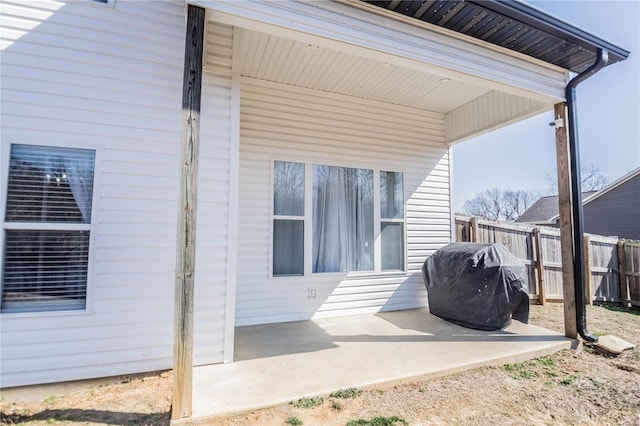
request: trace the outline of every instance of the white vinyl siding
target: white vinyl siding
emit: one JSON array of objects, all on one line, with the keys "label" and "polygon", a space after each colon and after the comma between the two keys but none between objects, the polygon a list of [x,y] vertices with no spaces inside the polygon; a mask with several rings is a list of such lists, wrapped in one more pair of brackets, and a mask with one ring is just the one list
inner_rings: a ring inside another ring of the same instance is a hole
[{"label": "white vinyl siding", "polygon": [[[426,293],[419,271],[426,256],[450,241],[450,213],[448,149],[444,142],[444,118],[441,114],[340,95],[243,78],[242,83],[241,112],[239,225],[236,322],[240,325],[308,319],[314,317],[410,308],[426,305]],[[274,160],[334,165],[357,168],[403,172],[407,239],[406,272],[315,274],[304,277],[270,277],[271,219],[272,200],[271,175]]]},{"label": "white vinyl siding", "polygon": [[476,136],[506,125],[543,112],[552,109],[552,104],[496,91],[491,91],[462,106],[445,114],[446,130],[446,140],[450,143],[459,142],[467,138]]},{"label": "white vinyl siding", "polygon": [[[75,2],[2,0],[2,136],[3,160],[10,144],[43,144],[96,150],[96,202],[93,214],[94,244],[87,299],[88,311],[22,314],[2,314],[1,387],[89,378],[172,368],[173,318],[181,115],[182,71],[184,58],[185,8],[183,0],[153,2],[118,0],[112,8],[86,1]],[[229,139],[228,108],[223,101],[229,98],[229,84],[219,84],[219,79],[205,76],[203,86],[198,244],[203,248],[198,252],[196,268],[195,363],[222,362],[226,268]],[[6,176],[3,163],[2,186]]]},{"label": "white vinyl siding", "polygon": [[232,142],[234,131],[232,114],[234,99],[232,87],[232,69],[233,31],[231,27],[209,21],[206,27],[207,54],[203,78],[200,138],[197,224],[194,308],[194,360],[197,365],[225,361],[231,354],[223,354],[225,342],[225,321],[234,319],[226,318],[228,280],[236,271],[229,271],[228,259],[232,245],[232,237],[230,233],[230,206],[234,195],[231,183],[233,168],[231,164],[234,147]]}]

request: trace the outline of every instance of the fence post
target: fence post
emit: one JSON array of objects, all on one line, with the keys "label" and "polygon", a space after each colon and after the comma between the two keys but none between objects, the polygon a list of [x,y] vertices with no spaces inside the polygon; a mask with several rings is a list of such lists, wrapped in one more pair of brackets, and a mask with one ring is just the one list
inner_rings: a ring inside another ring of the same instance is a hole
[{"label": "fence post", "polygon": [[457,217],[454,222],[455,224],[456,242],[463,242],[464,240],[464,230],[465,226],[464,222],[460,221],[460,225],[459,223]]},{"label": "fence post", "polygon": [[593,302],[591,283],[591,260],[590,239],[590,235],[584,235],[584,250],[585,272],[585,280],[584,284],[585,288],[586,303],[592,306]]},{"label": "fence post", "polygon": [[629,290],[629,286],[627,280],[626,261],[626,257],[625,244],[624,240],[619,240],[617,244],[618,263],[619,269],[619,275],[620,293],[621,303],[623,307],[629,307],[630,297]]},{"label": "fence post", "polygon": [[470,241],[473,242],[478,242],[479,231],[478,226],[478,221],[476,217],[471,217],[470,222]]},{"label": "fence post", "polygon": [[543,252],[541,244],[541,237],[539,228],[534,228],[532,231],[533,236],[535,245],[536,265],[537,277],[537,286],[538,302],[544,306],[546,302],[546,294],[544,274],[544,267]]}]

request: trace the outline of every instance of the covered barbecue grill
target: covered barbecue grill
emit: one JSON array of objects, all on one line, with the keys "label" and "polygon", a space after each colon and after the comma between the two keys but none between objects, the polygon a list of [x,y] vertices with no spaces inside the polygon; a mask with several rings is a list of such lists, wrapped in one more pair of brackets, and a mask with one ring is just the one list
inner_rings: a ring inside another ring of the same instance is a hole
[{"label": "covered barbecue grill", "polygon": [[529,309],[528,276],[526,267],[501,244],[467,243],[453,243],[437,251],[425,261],[422,270],[427,291],[430,312],[434,315],[462,326],[482,330],[495,330],[507,327],[513,318],[524,323],[528,322]]}]

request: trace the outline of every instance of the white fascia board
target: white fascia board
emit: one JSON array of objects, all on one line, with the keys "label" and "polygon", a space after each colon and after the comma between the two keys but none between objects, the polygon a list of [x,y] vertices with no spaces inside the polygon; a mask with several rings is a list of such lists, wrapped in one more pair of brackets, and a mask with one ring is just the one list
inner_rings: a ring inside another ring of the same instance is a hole
[{"label": "white fascia board", "polygon": [[564,101],[564,89],[568,76],[566,70],[534,59],[509,53],[470,38],[454,37],[441,31],[435,31],[355,7],[348,3],[322,0],[298,1],[274,1],[186,0],[191,4],[209,9],[209,19],[220,22],[348,53],[444,77],[450,78],[548,103]]}]

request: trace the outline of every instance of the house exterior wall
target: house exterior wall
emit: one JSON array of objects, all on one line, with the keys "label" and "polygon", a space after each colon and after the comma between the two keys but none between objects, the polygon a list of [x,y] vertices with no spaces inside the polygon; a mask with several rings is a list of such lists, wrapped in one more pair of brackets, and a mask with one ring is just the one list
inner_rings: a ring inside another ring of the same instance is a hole
[{"label": "house exterior wall", "polygon": [[[87,303],[86,311],[1,314],[1,387],[89,378],[170,368],[172,364],[172,337],[181,118],[181,104],[185,14],[184,1],[146,2],[118,0],[113,6],[89,1],[3,1],[2,9],[2,195],[6,190],[9,145],[13,143],[88,148],[96,150],[95,193]],[[229,171],[229,78],[222,75],[206,75],[204,84],[201,166],[199,192],[195,324],[195,359],[198,364],[222,361],[223,342]]]},{"label": "house exterior wall", "polygon": [[620,238],[640,240],[640,175],[636,175],[627,181],[612,189],[601,196],[590,201],[583,206],[584,216],[584,228],[586,233],[608,236],[616,236]]},{"label": "house exterior wall", "polygon": [[[451,240],[450,170],[444,115],[410,108],[245,79],[241,91],[240,77],[233,69],[233,24],[306,41],[395,65],[464,79],[499,90],[512,89],[515,96],[530,95],[541,103],[562,95],[564,72],[445,34],[429,32],[335,2],[188,2],[208,7],[207,19],[225,23],[208,27],[202,94],[195,303],[195,364],[230,361],[236,305],[238,325],[424,306],[427,300],[419,270],[425,257]],[[12,143],[95,149],[96,163],[87,306],[83,311],[0,314],[2,338],[0,387],[90,378],[171,368],[180,139],[185,12],[184,0],[98,2],[42,0],[37,1],[3,0],[1,10],[2,46],[2,124],[0,190],[3,214],[9,148]],[[341,166],[386,169],[405,173],[407,273],[341,277],[312,276],[300,281],[269,278],[270,186],[271,163],[274,159],[312,161]],[[310,287],[316,291],[316,298],[308,298]],[[242,130],[239,124],[242,91]],[[234,300],[236,275],[238,303]],[[236,219],[238,260],[236,269]]]},{"label": "house exterior wall", "polygon": [[[448,148],[444,141],[444,116],[440,114],[350,97],[243,78],[241,89],[241,108],[238,265],[236,325],[244,325],[308,319],[314,317],[414,308],[426,305],[426,294],[420,270],[426,256],[451,241],[451,211]],[[404,172],[408,268],[406,273],[386,273],[352,276],[341,274],[315,274],[303,277],[270,277],[271,173],[273,160],[293,161]],[[309,298],[309,289],[315,290],[316,298]]]}]

